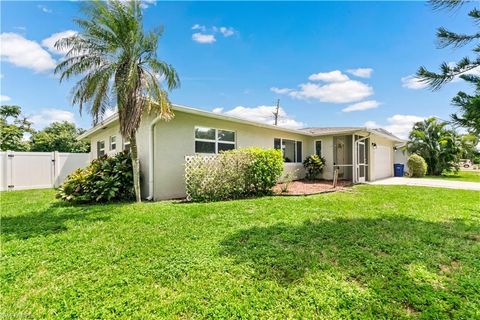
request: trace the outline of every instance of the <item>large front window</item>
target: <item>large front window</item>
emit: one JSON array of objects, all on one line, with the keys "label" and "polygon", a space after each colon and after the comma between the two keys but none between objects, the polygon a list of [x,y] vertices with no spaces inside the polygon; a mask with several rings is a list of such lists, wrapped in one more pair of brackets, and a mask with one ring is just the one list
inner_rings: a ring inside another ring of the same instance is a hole
[{"label": "large front window", "polygon": [[300,141],[291,140],[287,139],[275,138],[274,141],[274,149],[281,149],[283,154],[284,162],[291,163],[302,163],[302,142]]},{"label": "large front window", "polygon": [[236,139],[235,132],[227,130],[211,128],[201,127],[195,127],[195,153],[218,153],[224,151],[235,149]]}]

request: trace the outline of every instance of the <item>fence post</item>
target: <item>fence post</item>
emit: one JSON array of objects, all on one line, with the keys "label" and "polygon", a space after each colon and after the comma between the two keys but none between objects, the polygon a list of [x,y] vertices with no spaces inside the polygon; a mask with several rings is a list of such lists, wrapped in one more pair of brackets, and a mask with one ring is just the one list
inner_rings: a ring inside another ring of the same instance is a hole
[{"label": "fence post", "polygon": [[53,187],[56,188],[59,186],[60,165],[60,158],[59,153],[58,151],[54,151],[53,154],[52,163],[53,161]]},{"label": "fence post", "polygon": [[12,176],[14,163],[13,164],[14,158],[14,151],[7,150],[6,155],[6,189],[7,191],[11,191],[14,189],[13,178]]}]

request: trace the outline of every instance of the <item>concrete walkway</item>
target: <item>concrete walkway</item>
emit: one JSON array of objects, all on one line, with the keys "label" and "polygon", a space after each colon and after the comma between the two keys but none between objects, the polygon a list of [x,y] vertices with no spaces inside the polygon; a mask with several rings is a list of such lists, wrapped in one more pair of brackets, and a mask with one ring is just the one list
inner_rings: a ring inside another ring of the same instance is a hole
[{"label": "concrete walkway", "polygon": [[418,178],[392,177],[372,182],[368,184],[377,185],[397,185],[420,186],[432,187],[447,188],[456,189],[475,190],[480,191],[480,183],[476,182],[455,181],[438,179]]}]

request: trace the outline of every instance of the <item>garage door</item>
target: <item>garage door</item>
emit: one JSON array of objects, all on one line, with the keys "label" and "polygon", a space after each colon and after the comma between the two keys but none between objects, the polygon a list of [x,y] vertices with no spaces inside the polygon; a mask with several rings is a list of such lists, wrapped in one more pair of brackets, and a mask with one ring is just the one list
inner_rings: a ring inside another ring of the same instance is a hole
[{"label": "garage door", "polygon": [[374,152],[374,174],[375,180],[384,178],[392,176],[392,167],[393,165],[391,157],[391,147],[387,146],[378,145]]}]

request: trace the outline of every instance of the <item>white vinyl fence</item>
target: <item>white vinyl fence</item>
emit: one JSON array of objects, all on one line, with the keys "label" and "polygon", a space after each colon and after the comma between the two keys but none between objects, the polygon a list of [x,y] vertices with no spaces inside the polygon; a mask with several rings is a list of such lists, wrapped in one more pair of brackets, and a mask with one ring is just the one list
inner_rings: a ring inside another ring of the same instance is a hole
[{"label": "white vinyl fence", "polygon": [[4,152],[0,152],[0,191],[5,191],[29,189],[51,188],[60,186],[67,176],[78,168],[85,167],[89,162],[91,156],[87,153],[72,153],[50,152],[19,152],[8,151]]}]

